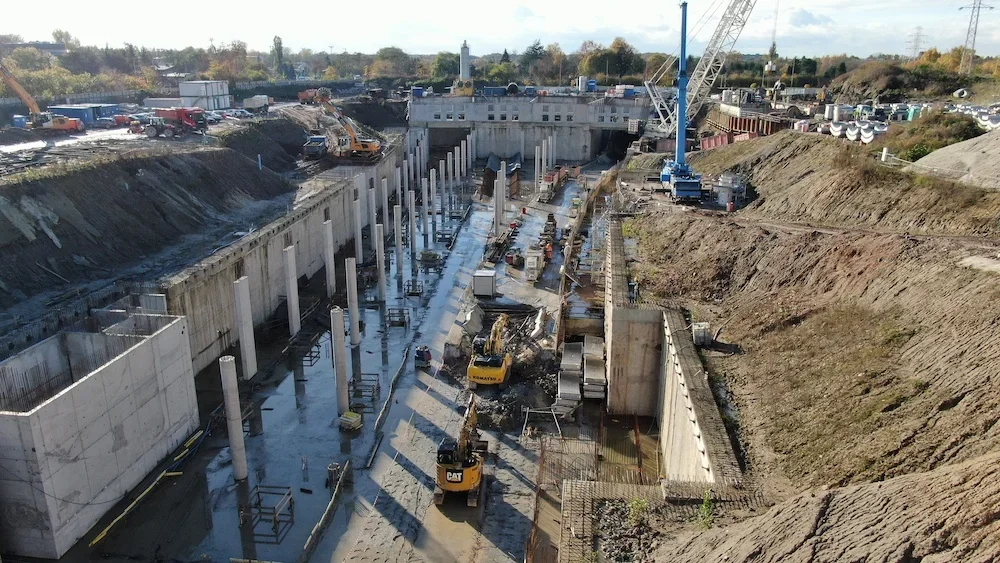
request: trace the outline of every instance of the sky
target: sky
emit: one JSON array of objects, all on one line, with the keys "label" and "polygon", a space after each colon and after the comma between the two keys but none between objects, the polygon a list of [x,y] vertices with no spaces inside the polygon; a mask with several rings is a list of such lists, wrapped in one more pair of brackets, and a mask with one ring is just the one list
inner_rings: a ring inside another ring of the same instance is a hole
[{"label": "sky", "polygon": [[[31,2],[3,0],[0,33],[18,33],[28,40],[49,40],[55,26],[70,32],[85,44],[119,46],[127,42],[140,46],[168,48],[215,45],[239,39],[254,50],[269,50],[273,36],[280,35],[286,48],[374,53],[380,47],[395,45],[415,55],[457,50],[464,39],[469,42],[473,56],[511,50],[521,51],[537,38],[544,44],[558,42],[566,52],[574,51],[588,38],[606,45],[619,35],[643,52],[675,52],[679,41],[680,10],[677,2],[641,0],[617,3],[604,0],[510,0],[506,3],[435,0],[421,3],[410,0],[383,0],[379,2],[264,2],[253,0],[220,5],[219,10],[199,9],[200,4],[164,4],[153,13],[144,14],[140,8],[157,4],[104,0],[97,9],[83,9],[78,0],[48,0],[42,18]],[[909,54],[909,38],[919,25],[923,27],[923,47],[937,46],[942,51],[964,43],[969,20],[969,10],[958,10],[973,0],[925,0],[921,2],[888,2],[877,0],[759,0],[735,48],[742,53],[765,53],[770,46],[777,8],[777,46],[779,54],[805,56],[845,53],[864,57],[876,53]],[[730,0],[689,0],[690,53],[700,54]],[[983,56],[1000,55],[1000,9],[982,12],[976,50]],[[504,12],[490,11],[504,5]]]}]

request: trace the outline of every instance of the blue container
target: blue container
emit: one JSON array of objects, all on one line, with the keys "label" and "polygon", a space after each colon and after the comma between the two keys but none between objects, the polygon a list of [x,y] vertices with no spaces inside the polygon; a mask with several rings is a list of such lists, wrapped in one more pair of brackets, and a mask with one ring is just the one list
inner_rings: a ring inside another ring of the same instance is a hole
[{"label": "blue container", "polygon": [[424,92],[424,88],[422,87],[415,86],[411,87],[411,97],[416,98],[423,97]]},{"label": "blue container", "polygon": [[533,96],[537,95],[537,88],[534,86],[525,86],[524,89],[524,94],[529,96]]},{"label": "blue container", "polygon": [[98,117],[112,117],[119,113],[119,108],[118,104],[104,103],[100,103],[96,104],[86,104],[93,107],[97,111]]},{"label": "blue container", "polygon": [[12,126],[20,128],[27,128],[28,120],[27,116],[21,115],[12,115]]},{"label": "blue container", "polygon": [[586,91],[589,92],[596,92],[597,90],[597,83],[596,79],[590,79],[587,81],[586,88],[587,86]]},{"label": "blue container", "polygon": [[506,95],[506,87],[483,86],[483,96],[502,96]]},{"label": "blue container", "polygon": [[50,106],[46,109],[51,113],[68,117],[80,119],[86,126],[91,124],[98,118],[96,108],[80,105],[64,105],[62,106]]}]

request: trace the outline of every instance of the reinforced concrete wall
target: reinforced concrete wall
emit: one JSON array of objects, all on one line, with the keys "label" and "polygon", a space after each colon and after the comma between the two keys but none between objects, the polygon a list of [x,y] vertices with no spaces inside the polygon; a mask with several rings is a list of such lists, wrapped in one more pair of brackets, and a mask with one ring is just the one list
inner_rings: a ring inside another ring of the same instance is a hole
[{"label": "reinforced concrete wall", "polygon": [[74,365],[83,367],[108,349],[124,351],[91,370],[72,374],[72,383],[27,412],[1,411],[0,417],[0,539],[4,550],[18,555],[54,559],[60,557],[108,511],[177,447],[199,424],[186,320],[178,317],[154,316],[122,322],[101,333],[61,333],[0,364],[9,369],[69,370]]},{"label": "reinforced concrete wall", "polygon": [[612,219],[609,223],[605,270],[606,280],[604,328],[608,351],[608,385],[607,406],[609,414],[632,414],[642,416],[657,416],[658,399],[657,394],[662,376],[663,313],[661,307],[641,302],[631,295],[628,286],[629,279],[620,220]]},{"label": "reinforced concrete wall", "polygon": [[[242,275],[247,275],[250,291],[254,325],[262,323],[284,300],[286,291],[282,250],[291,244],[295,244],[295,258],[298,276],[313,276],[324,266],[324,247],[323,223],[328,217],[334,226],[334,243],[339,248],[354,238],[353,202],[355,195],[354,178],[346,178],[329,189],[302,202],[291,212],[238,243],[224,249],[170,279],[167,296],[170,313],[186,316],[191,328],[189,335],[195,374],[209,365],[238,339],[233,281]],[[391,147],[376,166],[354,169],[367,175],[366,184],[376,179],[379,186],[382,176],[389,179],[390,192],[394,193],[395,167],[402,163],[402,152],[399,147]],[[367,194],[362,194],[362,226],[368,226]],[[377,206],[381,209],[381,198],[377,198]]]}]

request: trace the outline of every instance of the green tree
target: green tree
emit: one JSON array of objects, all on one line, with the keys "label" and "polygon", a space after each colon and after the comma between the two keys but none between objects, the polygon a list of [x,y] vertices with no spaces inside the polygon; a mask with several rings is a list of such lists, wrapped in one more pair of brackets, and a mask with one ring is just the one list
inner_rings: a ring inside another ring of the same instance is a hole
[{"label": "green tree", "polygon": [[652,54],[646,59],[645,64],[644,78],[649,78],[660,69],[661,66],[666,62],[667,58],[664,54],[657,53]]},{"label": "green tree", "polygon": [[530,74],[533,65],[545,56],[545,49],[542,45],[539,40],[536,39],[531,45],[530,44],[520,58],[520,66],[522,73]]},{"label": "green tree", "polygon": [[23,43],[24,41],[22,36],[18,34],[0,34],[0,44],[10,44]]},{"label": "green tree", "polygon": [[9,57],[19,69],[30,71],[43,70],[52,66],[52,57],[49,55],[31,47],[23,47],[14,49],[10,54]]},{"label": "green tree", "polygon": [[492,66],[488,71],[487,78],[491,81],[502,84],[508,83],[514,80],[517,76],[517,70],[513,63],[506,61]]},{"label": "green tree", "polygon": [[503,63],[507,63],[511,62],[511,59],[509,54],[507,50],[505,49],[501,57],[500,62]]},{"label": "green tree", "polygon": [[458,75],[460,71],[460,55],[457,53],[443,52],[439,52],[436,56],[431,66],[431,75],[437,78],[453,77]]},{"label": "green tree", "polygon": [[284,52],[282,39],[278,36],[273,36],[273,43],[271,51],[272,66],[276,73],[281,73],[284,61]]},{"label": "green tree", "polygon": [[334,66],[327,66],[324,70],[322,75],[324,80],[334,80],[338,78],[337,72]]},{"label": "green tree", "polygon": [[69,32],[63,30],[55,29],[52,34],[53,40],[58,43],[62,43],[69,49],[79,48],[81,45],[80,41],[72,36]]},{"label": "green tree", "polygon": [[842,75],[847,73],[847,68],[846,61],[843,61],[838,65],[837,70],[837,76]]},{"label": "green tree", "polygon": [[376,52],[375,58],[367,70],[367,75],[373,77],[396,77],[413,76],[417,69],[417,60],[406,53],[401,49],[397,47],[385,47]]},{"label": "green tree", "polygon": [[615,70],[619,78],[625,74],[640,73],[644,71],[645,62],[634,47],[627,42],[622,37],[617,37],[612,43],[609,49],[613,54],[613,59],[615,66]]}]

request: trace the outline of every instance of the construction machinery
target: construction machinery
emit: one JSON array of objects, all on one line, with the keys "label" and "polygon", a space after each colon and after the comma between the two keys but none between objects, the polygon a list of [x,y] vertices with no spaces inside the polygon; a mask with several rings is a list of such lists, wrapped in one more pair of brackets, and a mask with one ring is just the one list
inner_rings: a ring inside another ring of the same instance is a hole
[{"label": "construction machinery", "polygon": [[[747,23],[757,0],[731,0],[695,69],[691,75],[690,87],[687,91],[685,113],[688,119],[693,119],[709,100],[711,90],[735,44]],[[660,83],[679,60],[671,56],[661,66],[644,84],[649,95],[656,115],[646,124],[644,134],[648,137],[668,138],[677,131],[678,119],[677,105],[671,101],[666,100],[660,87]]]},{"label": "construction machinery", "polygon": [[512,363],[512,356],[503,350],[504,344],[504,333],[509,320],[508,314],[500,314],[492,326],[489,335],[485,337],[477,336],[473,341],[473,353],[467,368],[468,387],[472,389],[481,384],[505,387]]},{"label": "construction machinery", "polygon": [[686,162],[686,139],[688,116],[687,108],[688,98],[687,51],[686,47],[687,35],[687,2],[681,2],[681,38],[680,53],[677,79],[678,87],[678,94],[676,102],[676,137],[675,160],[665,162],[661,175],[661,180],[665,186],[669,185],[672,197],[676,201],[700,202],[702,196],[701,185],[701,176],[693,172]]},{"label": "construction machinery", "polygon": [[329,89],[320,88],[315,97],[315,102],[321,105],[325,112],[336,119],[347,133],[347,137],[341,137],[338,141],[338,146],[331,153],[337,157],[358,157],[368,160],[376,160],[381,155],[382,149],[380,141],[370,138],[365,138],[360,135],[357,127],[351,119],[346,116],[331,103]]},{"label": "construction machinery", "polygon": [[44,134],[66,134],[86,131],[83,120],[54,114],[50,112],[42,112],[34,99],[22,85],[18,82],[9,69],[0,62],[0,78],[28,108],[29,112],[28,129]]},{"label": "construction machinery", "polygon": [[440,443],[437,453],[436,476],[436,483],[433,500],[435,505],[441,505],[444,501],[445,493],[467,493],[467,506],[478,507],[485,477],[484,469],[488,453],[488,442],[480,439],[477,423],[477,414],[474,395],[470,394],[462,420],[457,440],[446,438]]},{"label": "construction machinery", "polygon": [[[173,107],[155,109],[154,116],[161,118],[173,129],[174,134],[179,135],[192,132],[198,132],[202,133],[207,130],[208,125],[204,110],[196,107]],[[173,136],[167,134],[166,129],[163,136]]]},{"label": "construction machinery", "polygon": [[429,347],[425,345],[421,345],[416,348],[414,356],[414,367],[418,369],[429,368],[431,367],[432,355]]}]

